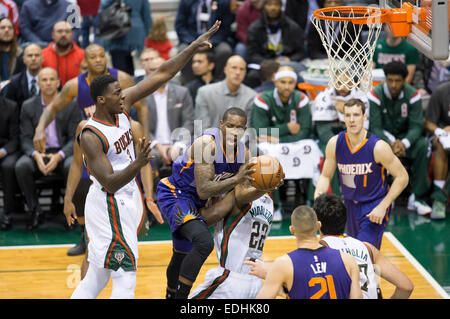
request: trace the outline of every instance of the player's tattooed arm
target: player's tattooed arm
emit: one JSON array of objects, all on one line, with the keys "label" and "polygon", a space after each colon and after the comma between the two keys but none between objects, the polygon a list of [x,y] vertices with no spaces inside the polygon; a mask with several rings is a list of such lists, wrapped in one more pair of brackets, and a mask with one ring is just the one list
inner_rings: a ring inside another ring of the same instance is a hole
[{"label": "player's tattooed arm", "polygon": [[193,143],[191,150],[191,158],[194,158],[195,162],[194,172],[195,176],[197,192],[200,198],[201,199],[205,200],[211,197],[224,194],[232,189],[237,185],[251,179],[250,174],[255,171],[250,168],[254,164],[246,163],[242,164],[237,174],[229,178],[222,180],[215,180],[215,171],[214,162],[216,149],[215,149],[216,145],[214,139],[208,136],[205,136]]}]

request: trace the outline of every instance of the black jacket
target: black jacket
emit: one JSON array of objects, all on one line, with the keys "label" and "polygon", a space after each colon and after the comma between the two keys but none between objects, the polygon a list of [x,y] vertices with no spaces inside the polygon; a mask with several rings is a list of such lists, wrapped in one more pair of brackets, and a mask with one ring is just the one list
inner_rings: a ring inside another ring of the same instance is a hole
[{"label": "black jacket", "polygon": [[[248,62],[259,64],[266,59],[273,59],[277,58],[276,52],[268,49],[268,37],[266,29],[267,25],[265,14],[263,13],[259,19],[252,23],[249,27],[247,35],[247,50]],[[282,34],[281,39],[283,47],[281,54],[283,56],[289,57],[293,61],[298,62],[306,58],[306,44],[303,29],[299,26],[291,19],[282,14],[280,25]]]},{"label": "black jacket", "polygon": [[4,148],[9,155],[19,150],[19,111],[16,103],[13,101],[0,96],[0,148]]}]

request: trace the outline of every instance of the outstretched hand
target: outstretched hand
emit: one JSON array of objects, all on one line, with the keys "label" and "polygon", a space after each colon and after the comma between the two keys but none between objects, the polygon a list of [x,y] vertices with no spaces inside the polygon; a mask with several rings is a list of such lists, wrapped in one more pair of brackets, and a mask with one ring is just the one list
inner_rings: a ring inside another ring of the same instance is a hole
[{"label": "outstretched hand", "polygon": [[219,30],[221,23],[221,21],[217,20],[216,21],[212,27],[206,32],[197,38],[195,41],[199,46],[199,49],[208,49],[212,48],[212,43],[208,40]]}]

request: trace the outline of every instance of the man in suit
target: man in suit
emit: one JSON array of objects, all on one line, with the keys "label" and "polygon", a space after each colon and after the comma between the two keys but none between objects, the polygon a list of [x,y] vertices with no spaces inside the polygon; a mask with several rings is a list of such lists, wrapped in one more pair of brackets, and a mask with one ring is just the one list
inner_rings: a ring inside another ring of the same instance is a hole
[{"label": "man in suit", "polygon": [[[190,144],[194,129],[194,111],[193,102],[188,89],[172,82],[167,82],[161,86],[158,90],[146,98],[146,102],[149,109],[150,123],[150,137],[152,141],[152,146],[161,157],[162,163],[155,162],[157,170],[163,165],[171,165],[172,161],[186,147]],[[147,70],[147,77],[166,61],[162,57],[157,57],[151,61]]]},{"label": "man in suit", "polygon": [[4,194],[4,211],[0,213],[0,230],[6,230],[11,228],[11,223],[8,215],[17,210],[15,206],[14,195],[18,189],[14,167],[16,162],[20,155],[19,146],[19,114],[17,106],[15,102],[0,96],[0,156],[1,178],[2,189]]},{"label": "man in suit", "polygon": [[49,68],[43,68],[38,75],[38,84],[41,94],[24,101],[20,117],[20,131],[21,145],[23,154],[16,163],[15,170],[19,185],[24,196],[30,213],[29,223],[26,227],[30,230],[37,228],[43,220],[43,213],[39,205],[38,198],[36,191],[36,179],[45,176],[52,174],[59,176],[66,179],[72,158],[76,127],[81,120],[81,112],[74,102],[57,114],[55,120],[46,128],[46,151],[41,153],[34,148],[33,141],[34,132],[44,108],[55,98],[58,93],[57,89],[60,83],[56,70]]},{"label": "man in suit", "polygon": [[2,93],[5,97],[14,101],[17,103],[19,112],[24,101],[30,97],[39,94],[39,88],[37,85],[37,76],[42,66],[43,58],[41,47],[36,44],[30,44],[25,48],[23,56],[23,61],[27,69],[13,76],[12,76],[9,84],[4,89]]}]

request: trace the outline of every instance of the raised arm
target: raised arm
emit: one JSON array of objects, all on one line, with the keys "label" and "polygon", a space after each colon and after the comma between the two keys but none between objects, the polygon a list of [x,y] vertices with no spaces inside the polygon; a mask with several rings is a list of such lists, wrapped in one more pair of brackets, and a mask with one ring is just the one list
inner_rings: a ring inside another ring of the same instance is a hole
[{"label": "raised arm", "polygon": [[325,159],[321,175],[318,180],[315,190],[314,194],[314,198],[316,198],[322,194],[327,193],[336,168],[336,155],[335,157],[336,148],[337,136],[333,136],[329,141],[326,148],[326,152]]},{"label": "raised arm", "polygon": [[217,21],[210,29],[195,40],[185,49],[172,58],[161,65],[152,75],[147,77],[136,85],[125,90],[124,89],[125,103],[131,105],[151,94],[163,84],[171,79],[179,71],[184,67],[186,63],[190,60],[197,50],[207,47],[211,48],[212,46],[209,41],[210,37],[216,33],[219,28],[221,23],[220,21]]},{"label": "raised arm", "polygon": [[34,134],[33,142],[35,149],[42,153],[45,152],[46,139],[45,128],[54,120],[57,113],[65,108],[77,95],[77,91],[78,81],[76,77],[66,83],[61,91],[56,97],[50,104],[46,106],[40,118]]}]

